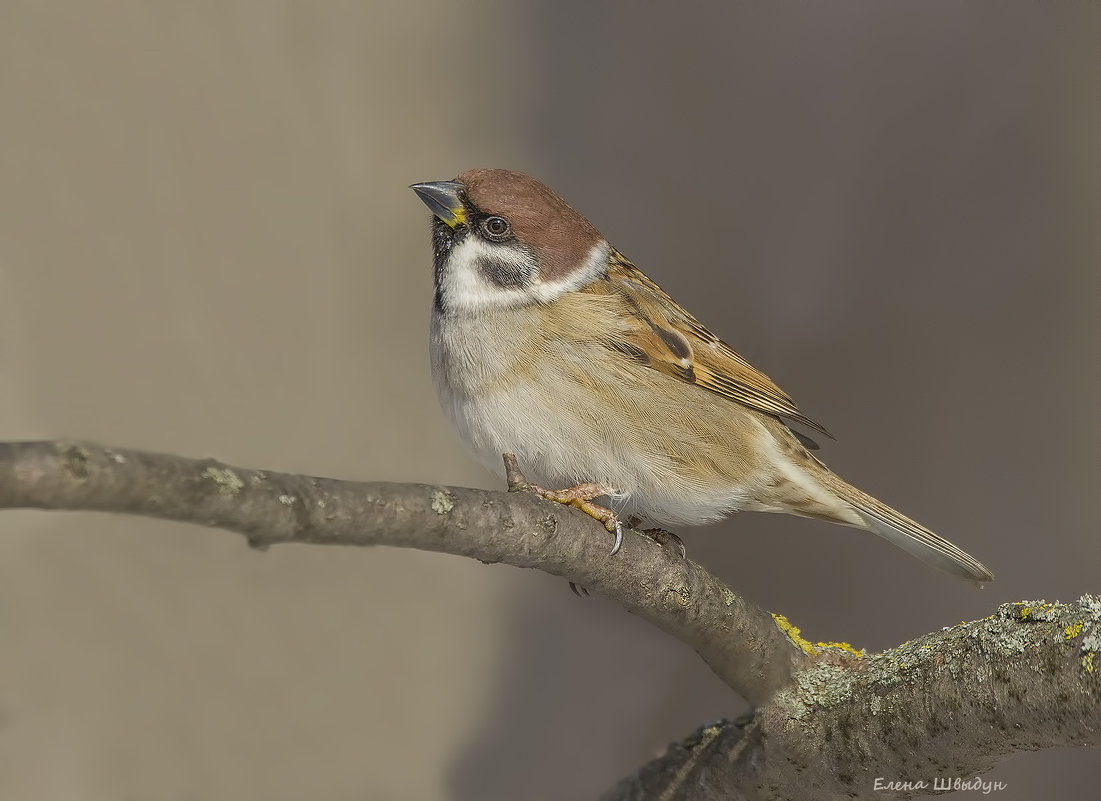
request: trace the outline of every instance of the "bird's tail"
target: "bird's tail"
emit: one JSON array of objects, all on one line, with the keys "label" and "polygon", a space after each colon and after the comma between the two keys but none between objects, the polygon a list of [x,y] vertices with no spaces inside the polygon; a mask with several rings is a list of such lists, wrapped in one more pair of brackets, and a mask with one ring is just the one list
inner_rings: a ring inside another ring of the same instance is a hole
[{"label": "bird's tail", "polygon": [[883,503],[850,485],[828,471],[819,477],[834,493],[848,504],[865,523],[863,527],[929,564],[953,575],[981,584],[993,580],[994,574],[981,563],[958,547]]}]

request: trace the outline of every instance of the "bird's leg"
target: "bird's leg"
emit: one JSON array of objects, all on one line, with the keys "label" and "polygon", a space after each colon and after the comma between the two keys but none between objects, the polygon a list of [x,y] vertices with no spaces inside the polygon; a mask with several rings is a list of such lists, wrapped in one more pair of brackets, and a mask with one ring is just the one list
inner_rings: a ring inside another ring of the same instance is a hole
[{"label": "bird's leg", "polygon": [[529,483],[528,489],[543,498],[579,509],[603,524],[608,531],[617,535],[612,554],[619,550],[622,540],[622,525],[614,511],[591,501],[598,497],[614,493],[615,489],[607,485],[598,483],[586,483],[559,490],[553,490]]},{"label": "bird's leg", "polygon": [[603,524],[608,531],[614,534],[615,538],[611,554],[616,554],[622,545],[623,533],[623,525],[614,511],[592,502],[595,498],[616,493],[616,489],[606,484],[591,482],[560,490],[551,490],[528,482],[519,467],[514,454],[507,453],[503,455],[509,492],[528,491],[536,494],[543,498],[579,509]]}]

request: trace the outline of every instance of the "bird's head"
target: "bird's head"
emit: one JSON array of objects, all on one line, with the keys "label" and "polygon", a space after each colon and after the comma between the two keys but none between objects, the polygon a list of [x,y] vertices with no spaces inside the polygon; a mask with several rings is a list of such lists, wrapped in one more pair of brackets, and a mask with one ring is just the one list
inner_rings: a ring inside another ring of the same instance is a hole
[{"label": "bird's head", "polygon": [[544,184],[522,173],[504,169],[475,169],[463,173],[453,180],[421,183],[410,186],[433,213],[433,238],[437,308],[442,312],[478,312],[553,301],[557,297],[580,288],[604,274],[612,248],[590,222]]}]

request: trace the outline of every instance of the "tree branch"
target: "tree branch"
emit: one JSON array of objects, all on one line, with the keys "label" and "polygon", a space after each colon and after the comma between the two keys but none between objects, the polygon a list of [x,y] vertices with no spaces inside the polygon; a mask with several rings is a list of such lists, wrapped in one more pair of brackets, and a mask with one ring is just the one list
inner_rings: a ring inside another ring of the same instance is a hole
[{"label": "tree branch", "polygon": [[724,722],[706,727],[613,788],[603,799],[778,799],[816,801],[823,798],[866,798],[907,797],[957,789],[956,780],[978,782],[977,776],[1011,753],[1060,745],[1101,746],[1101,598],[1088,595],[1071,604],[1036,602],[1003,604],[993,616],[934,632],[887,651],[840,665],[821,659],[806,667],[744,726]]},{"label": "tree branch", "polygon": [[627,532],[619,555],[608,555],[609,537],[586,515],[528,494],[394,483],[359,483],[236,468],[216,462],[67,442],[0,443],[0,507],[114,511],[215,526],[243,533],[255,548],[286,542],[413,547],[545,570],[611,599],[693,647],[720,677],[757,707],[755,718],[743,725],[725,722],[704,728],[611,789],[604,799],[790,799],[906,797],[954,788],[952,781],[973,778],[1006,754],[1056,745],[1101,746],[1101,598],[1086,595],[1074,604],[1021,603],[1004,605],[990,618],[951,627],[870,657],[804,641],[792,626],[745,601],[700,567],[634,532]]},{"label": "tree branch", "polygon": [[793,672],[807,657],[779,628],[771,615],[738,596],[696,563],[680,558],[642,534],[626,531],[621,551],[610,557],[610,536],[586,514],[526,493],[507,493],[452,487],[375,482],[361,483],[233,467],[219,462],[61,441],[55,442],[0,443],[0,508],[28,507],[61,510],[94,510],[142,515],[221,528],[244,534],[253,547],[263,548],[282,543],[412,547],[541,570],[565,578],[617,603],[692,647],[723,681],[753,704],[760,704],[789,681]]}]

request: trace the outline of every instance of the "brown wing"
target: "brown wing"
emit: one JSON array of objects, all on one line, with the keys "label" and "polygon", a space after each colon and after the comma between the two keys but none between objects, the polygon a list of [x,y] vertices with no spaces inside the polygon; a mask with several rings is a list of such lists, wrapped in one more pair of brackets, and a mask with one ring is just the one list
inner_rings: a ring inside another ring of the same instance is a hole
[{"label": "brown wing", "polygon": [[603,289],[621,297],[636,314],[629,328],[608,345],[660,372],[706,389],[759,411],[799,423],[832,438],[824,427],[802,414],[792,399],[766,375],[752,366],[681,307],[618,252],[614,252]]}]

